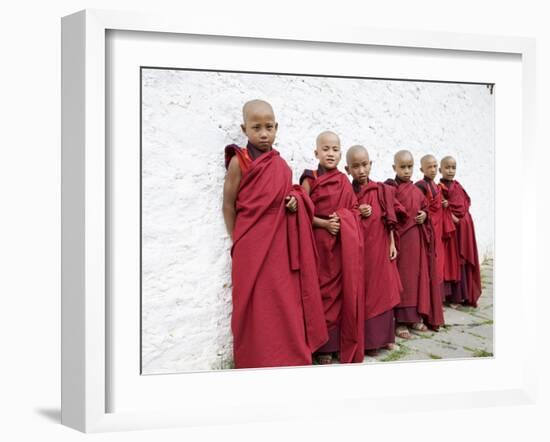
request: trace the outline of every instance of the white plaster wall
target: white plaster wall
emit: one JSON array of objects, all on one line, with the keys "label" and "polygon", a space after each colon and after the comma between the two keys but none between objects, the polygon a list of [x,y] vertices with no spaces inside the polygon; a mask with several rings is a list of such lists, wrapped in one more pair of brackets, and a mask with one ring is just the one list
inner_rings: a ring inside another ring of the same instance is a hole
[{"label": "white plaster wall", "polygon": [[[433,153],[438,159],[447,154],[455,156],[458,163],[457,178],[470,193],[481,258],[492,255],[494,214],[494,97],[486,86],[416,82],[197,72],[143,69],[142,179],[143,297],[143,372],[147,374],[227,368],[230,364],[232,348],[230,327],[231,301],[229,242],[221,213],[222,189],[224,177],[224,146],[231,143],[246,144],[239,127],[243,102],[255,98],[265,99],[273,105],[279,125],[276,147],[292,167],[296,183],[304,168],[315,168],[313,149],[316,135],[323,130],[331,129],[340,135],[343,149],[359,142],[367,147],[373,160],[372,178],[379,181],[392,176],[392,156],[398,149],[409,149],[414,155],[417,168],[419,158],[426,153]],[[418,169],[413,179],[419,179],[423,176]]]}]

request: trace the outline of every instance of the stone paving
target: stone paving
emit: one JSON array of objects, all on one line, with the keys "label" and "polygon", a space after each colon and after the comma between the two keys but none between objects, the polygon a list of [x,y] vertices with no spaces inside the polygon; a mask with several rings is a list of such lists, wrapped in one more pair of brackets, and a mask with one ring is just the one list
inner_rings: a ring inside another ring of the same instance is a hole
[{"label": "stone paving", "polygon": [[399,347],[394,351],[382,350],[377,357],[365,357],[365,363],[412,360],[483,357],[493,357],[493,260],[489,259],[484,261],[481,266],[482,292],[477,308],[459,306],[456,310],[445,306],[445,327],[438,332],[411,332],[413,338],[408,340],[395,337]]}]

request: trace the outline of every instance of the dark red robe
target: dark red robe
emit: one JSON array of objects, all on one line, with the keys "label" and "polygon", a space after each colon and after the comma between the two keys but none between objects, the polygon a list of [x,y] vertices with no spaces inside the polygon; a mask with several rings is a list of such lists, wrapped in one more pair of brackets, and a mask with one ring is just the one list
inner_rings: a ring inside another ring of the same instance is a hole
[{"label": "dark red robe", "polygon": [[460,278],[459,286],[452,288],[461,293],[462,301],[472,306],[477,307],[477,302],[481,294],[481,284],[479,258],[473,220],[469,212],[471,201],[469,196],[458,181],[439,180],[444,197],[449,201],[449,211],[458,218],[459,222],[456,226],[456,242],[458,249],[458,260],[456,254],[453,258],[460,262]]},{"label": "dark red robe", "polygon": [[366,218],[361,218],[361,223],[364,245],[364,261],[365,307],[365,350],[381,348],[388,344],[395,342],[395,330],[393,308],[400,303],[400,293],[403,289],[401,283],[396,260],[391,261],[389,256],[390,238],[390,231],[394,229],[397,223],[397,219],[394,207],[394,199],[392,189],[384,184],[371,181],[364,185],[354,181],[353,188],[356,193],[358,204],[368,204],[373,208],[370,216]]},{"label": "dark red robe", "polygon": [[321,174],[306,169],[300,180],[308,179],[310,186],[310,195],[315,207],[315,216],[326,219],[334,212],[340,217],[340,230],[338,235],[332,235],[324,228],[314,228],[314,234],[320,262],[319,279],[326,321],[330,339],[328,344],[318,350],[322,352],[340,351],[340,362],[361,362],[364,357],[363,335],[364,305],[362,270],[362,245],[359,216],[356,199],[349,179],[336,169]]},{"label": "dark red robe", "polygon": [[[395,180],[387,180],[386,184],[393,186],[395,190],[395,198],[405,213],[396,227],[396,233],[399,239],[399,251],[397,262],[403,290],[401,294],[401,303],[395,308],[396,321],[406,323],[417,322],[422,317],[429,326],[436,329],[444,324],[441,293],[438,285],[435,260],[435,252],[433,228],[429,219],[429,212],[426,199],[422,193],[411,181],[403,182],[397,176]],[[428,214],[426,221],[422,224],[417,224],[415,219],[420,209]]]},{"label": "dark red robe", "polygon": [[442,202],[443,199],[441,189],[432,179],[425,177],[414,184],[422,191],[427,201],[428,213],[433,228],[434,236],[435,259],[436,265],[436,275],[440,294],[443,300],[445,295],[443,286],[444,278],[445,251],[443,241],[443,220],[444,218]]},{"label": "dark red robe", "polygon": [[[234,145],[226,146],[226,168],[232,156],[237,155],[242,173],[236,203],[236,219],[233,234],[232,261],[232,293],[233,309],[231,323],[234,341],[234,362],[236,368],[307,365],[312,364],[312,353],[327,341],[328,337],[318,283],[318,265],[312,229],[313,206],[309,198],[299,186],[292,187],[292,172],[276,150],[261,154],[254,159],[247,150]],[[285,196],[293,194],[298,200],[298,212],[293,214],[286,209]]]}]

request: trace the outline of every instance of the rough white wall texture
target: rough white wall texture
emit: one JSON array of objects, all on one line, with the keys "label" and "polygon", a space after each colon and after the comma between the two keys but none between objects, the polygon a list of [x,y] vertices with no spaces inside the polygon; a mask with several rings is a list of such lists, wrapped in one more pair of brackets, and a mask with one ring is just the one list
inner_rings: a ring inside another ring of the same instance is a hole
[{"label": "rough white wall texture", "polygon": [[[291,166],[296,182],[304,168],[316,168],[313,152],[315,138],[319,132],[329,129],[341,135],[343,149],[359,142],[367,147],[373,160],[372,179],[381,180],[392,176],[392,156],[398,149],[409,149],[414,155],[417,168],[419,158],[428,152],[439,158],[450,153],[458,159],[457,178],[470,193],[481,258],[492,255],[494,214],[494,97],[487,86],[399,81],[308,77],[144,69],[142,87],[142,231],[143,281],[142,340],[143,372],[148,374],[228,368],[231,363],[232,344],[230,326],[231,306],[230,247],[221,212],[222,189],[225,172],[223,147],[229,143],[246,144],[240,129],[242,104],[252,98],[265,99],[273,105],[279,125],[276,147]],[[417,170],[414,180],[422,178],[421,172]]]}]

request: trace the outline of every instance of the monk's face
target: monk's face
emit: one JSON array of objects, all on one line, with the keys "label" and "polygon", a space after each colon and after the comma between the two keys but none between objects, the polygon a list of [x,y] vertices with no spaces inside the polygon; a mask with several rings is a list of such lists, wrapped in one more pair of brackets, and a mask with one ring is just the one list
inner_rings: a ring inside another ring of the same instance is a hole
[{"label": "monk's face", "polygon": [[273,113],[267,106],[252,106],[245,112],[245,120],[241,127],[242,131],[247,137],[250,143],[257,147],[260,151],[265,152],[270,151],[274,142],[278,126]]},{"label": "monk's face", "polygon": [[448,159],[443,161],[442,160],[441,166],[439,170],[441,174],[443,179],[451,181],[454,179],[456,172],[456,161],[453,159]]},{"label": "monk's face", "polygon": [[423,161],[420,169],[426,177],[427,177],[433,180],[436,177],[437,173],[438,166],[437,161],[434,157],[429,157],[431,158],[426,159]]},{"label": "monk's face", "polygon": [[369,157],[367,152],[363,150],[359,150],[352,153],[350,157],[350,161],[346,167],[346,171],[351,175],[353,179],[361,184],[367,183],[371,168],[372,162]]},{"label": "monk's face", "polygon": [[413,172],[414,161],[411,155],[405,155],[402,155],[395,159],[395,163],[393,166],[393,170],[395,171],[398,178],[403,181],[410,181],[412,176]]},{"label": "monk's face", "polygon": [[319,160],[319,164],[324,168],[328,170],[335,169],[340,161],[341,157],[340,139],[334,134],[325,134],[318,139],[315,154],[316,158]]}]

